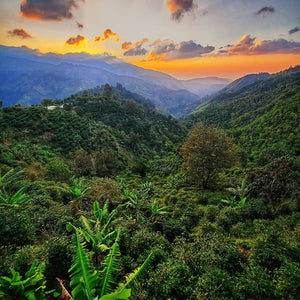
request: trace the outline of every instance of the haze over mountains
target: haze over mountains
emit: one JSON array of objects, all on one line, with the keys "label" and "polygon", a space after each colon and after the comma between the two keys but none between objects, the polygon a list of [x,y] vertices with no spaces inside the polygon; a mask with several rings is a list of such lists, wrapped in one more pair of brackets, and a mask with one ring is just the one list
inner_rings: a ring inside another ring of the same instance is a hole
[{"label": "haze over mountains", "polygon": [[5,106],[18,104],[25,105],[38,104],[43,98],[64,98],[77,92],[107,83],[114,86],[119,82],[129,90],[151,100],[157,108],[176,115],[182,106],[188,105],[207,95],[214,93],[223,88],[230,83],[229,79],[214,77],[201,78],[189,80],[179,80],[164,73],[137,67],[113,56],[108,55],[92,55],[85,53],[70,53],[63,55],[51,53],[43,54],[25,47],[12,47],[0,46],[0,98]]}]

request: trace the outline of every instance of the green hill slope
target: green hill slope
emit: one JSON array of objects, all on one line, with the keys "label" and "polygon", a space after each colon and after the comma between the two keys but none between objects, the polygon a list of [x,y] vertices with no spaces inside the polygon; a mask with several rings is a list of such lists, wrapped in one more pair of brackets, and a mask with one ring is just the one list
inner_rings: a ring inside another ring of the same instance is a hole
[{"label": "green hill slope", "polygon": [[266,163],[277,157],[288,154],[294,156],[299,155],[300,143],[300,137],[299,126],[300,120],[299,116],[300,102],[300,67],[294,67],[236,90],[219,95],[211,101],[208,105],[201,107],[190,115],[186,120],[190,125],[199,121],[217,126],[230,131],[243,150],[246,151],[250,161],[254,161],[260,164]]},{"label": "green hill slope", "polygon": [[[52,110],[40,105],[34,106],[28,108],[20,107],[3,108],[0,112],[0,137],[4,147],[12,148],[19,143],[26,145],[36,145],[40,147],[46,146],[55,153],[74,160],[80,152],[91,156],[92,161],[100,161],[97,174],[103,176],[111,175],[121,170],[134,168],[154,155],[162,156],[168,151],[166,145],[175,144],[182,140],[185,132],[178,121],[154,111],[140,96],[128,93],[123,88],[118,92],[107,86],[108,90],[94,95],[86,92],[81,95],[74,95],[64,101],[64,108],[56,108]],[[126,99],[126,94],[131,100]]]}]

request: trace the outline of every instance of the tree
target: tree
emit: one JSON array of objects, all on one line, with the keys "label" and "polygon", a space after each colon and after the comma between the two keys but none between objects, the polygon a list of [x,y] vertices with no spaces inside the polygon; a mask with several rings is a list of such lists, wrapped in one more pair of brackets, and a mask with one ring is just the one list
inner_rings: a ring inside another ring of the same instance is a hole
[{"label": "tree", "polygon": [[112,96],[112,88],[109,84],[105,84],[103,90],[103,95],[108,99],[110,99]]},{"label": "tree", "polygon": [[205,127],[203,124],[199,123],[190,131],[187,139],[181,149],[181,154],[184,160],[183,169],[185,169],[187,177],[191,182],[203,187],[207,188],[209,184],[213,183],[217,173],[223,169],[231,166],[237,160],[236,147],[228,136],[222,131],[213,127]]},{"label": "tree", "polygon": [[51,99],[43,99],[43,102],[42,100],[41,105],[47,107],[53,105],[53,100]]}]

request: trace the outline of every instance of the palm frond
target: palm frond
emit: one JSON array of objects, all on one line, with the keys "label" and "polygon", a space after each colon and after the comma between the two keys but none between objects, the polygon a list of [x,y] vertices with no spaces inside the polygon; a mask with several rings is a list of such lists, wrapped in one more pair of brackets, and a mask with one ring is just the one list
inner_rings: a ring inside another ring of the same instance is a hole
[{"label": "palm frond", "polygon": [[98,278],[98,274],[96,271],[92,272],[89,265],[89,259],[88,255],[85,251],[84,247],[85,245],[80,235],[76,229],[76,241],[77,249],[76,258],[74,262],[69,271],[71,274],[72,279],[70,283],[71,287],[75,286],[74,290],[72,291],[72,295],[75,300],[93,300],[96,289],[95,289],[97,282]]}]

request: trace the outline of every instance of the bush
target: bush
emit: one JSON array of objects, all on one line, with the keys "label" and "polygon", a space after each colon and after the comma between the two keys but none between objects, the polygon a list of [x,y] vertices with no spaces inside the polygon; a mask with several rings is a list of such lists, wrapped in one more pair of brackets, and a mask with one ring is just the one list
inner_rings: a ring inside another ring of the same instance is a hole
[{"label": "bush", "polygon": [[63,182],[70,183],[70,181],[72,174],[68,166],[61,160],[57,158],[55,158],[48,162],[45,172],[45,178],[52,181],[59,182]]},{"label": "bush", "polygon": [[8,207],[4,209],[0,209],[0,246],[9,246],[7,245],[16,246],[23,246],[31,243],[34,239],[34,235],[35,227],[27,211],[23,209],[13,207],[9,208]]},{"label": "bush", "polygon": [[109,204],[115,207],[125,202],[125,199],[120,187],[117,182],[112,179],[108,178],[96,178],[92,183],[89,190],[85,193],[82,199],[83,205],[86,208],[91,208],[94,201],[98,201],[100,204],[102,207],[107,200],[109,200]]},{"label": "bush", "polygon": [[62,238],[51,238],[47,243],[47,260],[45,274],[48,282],[53,283],[55,282],[55,278],[58,277],[64,280],[69,280],[69,275],[68,271],[72,264],[72,257],[75,251],[71,247],[66,239]]},{"label": "bush", "polygon": [[216,219],[219,226],[220,225],[225,231],[229,231],[232,225],[233,225],[239,222],[241,218],[239,213],[237,209],[235,208],[230,207],[226,207],[222,209]]}]

